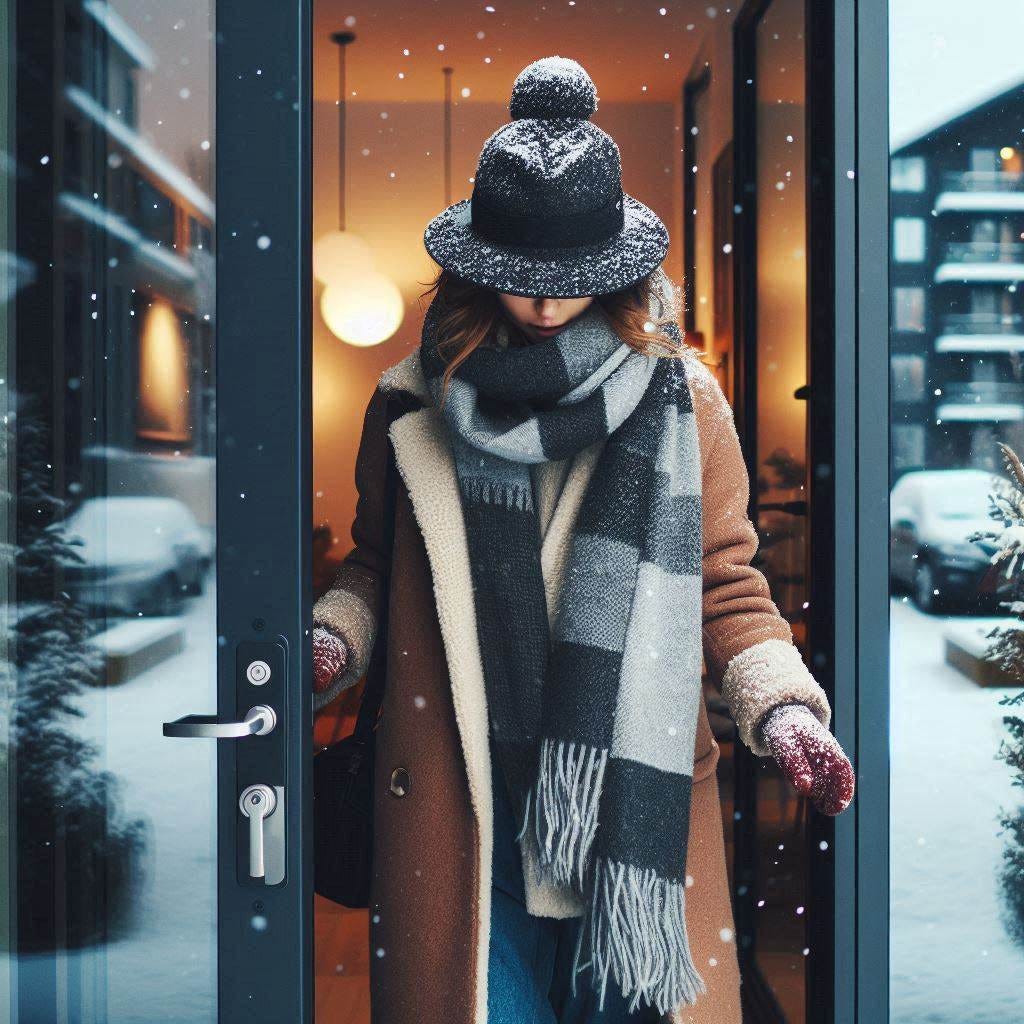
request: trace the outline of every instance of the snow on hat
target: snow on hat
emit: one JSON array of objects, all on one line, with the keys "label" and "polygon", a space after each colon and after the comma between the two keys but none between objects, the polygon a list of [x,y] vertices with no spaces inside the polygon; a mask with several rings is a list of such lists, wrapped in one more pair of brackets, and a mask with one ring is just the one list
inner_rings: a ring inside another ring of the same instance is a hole
[{"label": "snow on hat", "polygon": [[450,206],[430,222],[423,237],[427,251],[441,267],[466,280],[510,294],[550,297],[578,297],[615,292],[635,283],[662,264],[668,245],[668,229],[653,211],[621,190],[621,155],[613,139],[589,120],[599,102],[595,85],[583,67],[574,60],[553,55],[524,67],[514,82],[509,108],[513,120],[489,136],[481,150],[472,197]]}]

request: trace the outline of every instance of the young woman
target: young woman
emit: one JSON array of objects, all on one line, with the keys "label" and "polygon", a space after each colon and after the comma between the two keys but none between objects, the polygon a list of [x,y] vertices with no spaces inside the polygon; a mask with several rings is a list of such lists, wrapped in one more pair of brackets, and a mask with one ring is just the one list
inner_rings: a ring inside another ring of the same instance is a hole
[{"label": "young woman", "polygon": [[[831,712],[825,694],[806,668],[761,573],[749,564],[758,540],[746,512],[749,485],[730,408],[715,379],[680,337],[677,294],[661,269],[669,237],[657,215],[622,191],[619,152],[613,140],[590,122],[597,91],[579,63],[554,56],[529,65],[515,80],[510,107],[513,120],[484,143],[471,199],[446,209],[426,229],[426,248],[440,266],[418,349],[383,374],[368,405],[356,468],[359,496],[351,550],[331,589],[314,606],[314,673],[319,707],[357,681],[365,670],[382,615],[388,616],[386,687],[377,743],[371,988],[376,1019],[387,1022],[621,1024],[663,1020],[739,1024],[739,980],[715,769],[718,753],[702,698],[703,663],[731,709],[741,740],[760,756],[775,756],[787,778],[823,812],[836,815],[853,799],[853,768],[828,729]],[[399,469],[393,531],[383,527],[389,443]],[[381,583],[390,568],[394,582],[384,608]]]}]

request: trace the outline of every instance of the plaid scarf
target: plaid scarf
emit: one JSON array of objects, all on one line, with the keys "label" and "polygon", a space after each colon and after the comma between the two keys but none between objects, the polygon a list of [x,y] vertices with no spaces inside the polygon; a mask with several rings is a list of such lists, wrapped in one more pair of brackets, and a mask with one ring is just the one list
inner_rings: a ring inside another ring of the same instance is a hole
[{"label": "plaid scarf", "polygon": [[[574,987],[584,932],[589,934],[592,978],[603,1008],[609,971],[636,1009],[642,996],[663,1014],[707,991],[689,950],[685,918],[686,859],[696,724],[701,693],[702,573],[701,474],[694,413],[683,360],[658,343],[662,356],[640,354],[619,339],[596,301],[562,331],[544,342],[511,348],[485,342],[452,373],[443,408],[453,450],[467,534],[479,640],[493,746],[523,831],[534,827],[542,872],[581,896],[586,910],[573,968]],[[583,499],[566,566],[559,616],[550,632],[540,558],[540,534],[528,464],[563,458],[602,438],[607,438]],[[425,315],[420,359],[434,402],[440,406],[445,362],[438,350],[438,298]],[[678,326],[670,322],[665,330],[679,342]]]}]

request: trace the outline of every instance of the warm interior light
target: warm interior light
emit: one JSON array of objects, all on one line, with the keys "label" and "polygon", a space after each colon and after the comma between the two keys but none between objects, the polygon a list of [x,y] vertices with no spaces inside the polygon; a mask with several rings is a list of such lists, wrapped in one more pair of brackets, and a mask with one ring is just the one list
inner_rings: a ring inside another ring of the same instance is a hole
[{"label": "warm interior light", "polygon": [[188,345],[182,334],[181,323],[176,311],[166,299],[154,298],[144,313],[138,344],[138,376],[139,384],[136,419],[137,436],[161,441],[185,443],[190,440]]},{"label": "warm interior light", "polygon": [[328,327],[338,338],[355,346],[366,347],[381,343],[393,335],[404,319],[404,303],[398,287],[383,274],[371,271],[351,274],[341,282],[329,284],[323,291],[320,301],[321,314]]},{"label": "warm interior light", "polygon": [[333,230],[323,235],[313,246],[313,271],[315,279],[327,285],[338,283],[353,271],[364,272],[373,268],[374,264],[373,257],[369,246],[361,237],[350,231]]},{"label": "warm interior light", "polygon": [[1005,146],[1000,149],[1000,155],[1003,160],[1011,160],[1015,155],[1015,149],[1010,146]]}]

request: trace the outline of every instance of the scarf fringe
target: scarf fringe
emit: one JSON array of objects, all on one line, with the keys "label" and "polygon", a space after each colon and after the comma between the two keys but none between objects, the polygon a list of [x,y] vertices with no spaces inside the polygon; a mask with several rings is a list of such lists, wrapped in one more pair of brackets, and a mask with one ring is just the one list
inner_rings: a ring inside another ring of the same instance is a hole
[{"label": "scarf fringe", "polygon": [[471,477],[467,479],[460,479],[463,494],[475,503],[483,503],[523,511],[532,510],[532,484],[525,485],[485,479],[478,477]]},{"label": "scarf fringe", "polygon": [[589,929],[593,986],[599,994],[599,1008],[603,1010],[609,974],[614,977],[626,999],[632,997],[630,1012],[635,1012],[643,998],[664,1016],[682,1004],[693,1005],[707,988],[693,961],[688,940],[685,916],[685,885],[659,876],[654,870],[590,856],[596,832],[601,786],[609,752],[586,744],[546,738],[541,741],[538,781],[528,792],[520,840],[534,826],[541,868],[557,884],[570,886],[578,894],[582,893],[588,866],[593,872],[588,920],[581,925],[575,951],[572,981],[574,993],[584,930]]},{"label": "scarf fringe", "polygon": [[[611,972],[627,998],[632,994],[630,1013],[635,1012],[642,998],[665,1016],[682,1004],[694,1005],[706,986],[692,959],[685,920],[685,888],[682,883],[660,877],[650,868],[642,868],[599,857],[595,859],[593,895],[588,922],[583,923],[590,931],[592,980],[595,991],[599,990],[599,1009],[603,1010],[608,977]],[[573,970],[574,986],[578,960],[581,947],[578,942]]]},{"label": "scarf fringe", "polygon": [[525,834],[532,815],[541,865],[556,884],[569,887],[579,895],[583,892],[586,868],[598,824],[598,812],[603,777],[610,752],[582,743],[544,738],[540,744],[539,770],[536,784],[528,795],[521,837]]}]

